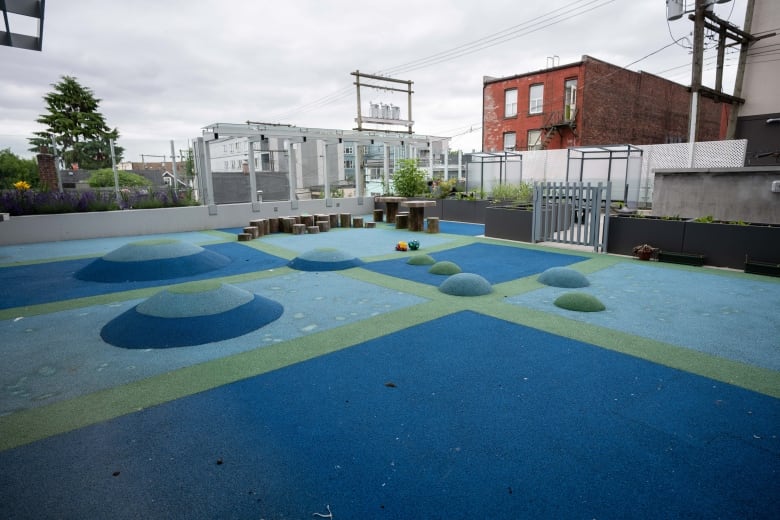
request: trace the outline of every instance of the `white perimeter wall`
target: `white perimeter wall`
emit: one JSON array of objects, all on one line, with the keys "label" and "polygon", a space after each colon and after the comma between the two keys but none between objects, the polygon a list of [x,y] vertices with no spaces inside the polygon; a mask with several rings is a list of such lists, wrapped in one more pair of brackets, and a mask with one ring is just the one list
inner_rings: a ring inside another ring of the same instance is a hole
[{"label": "white perimeter wall", "polygon": [[349,213],[355,216],[371,214],[374,206],[372,197],[361,199],[322,199],[307,201],[230,204],[207,207],[203,206],[80,213],[12,217],[6,221],[0,221],[0,246],[8,245],[119,236],[145,235],[242,227],[248,226],[250,221],[256,219],[311,214]]}]

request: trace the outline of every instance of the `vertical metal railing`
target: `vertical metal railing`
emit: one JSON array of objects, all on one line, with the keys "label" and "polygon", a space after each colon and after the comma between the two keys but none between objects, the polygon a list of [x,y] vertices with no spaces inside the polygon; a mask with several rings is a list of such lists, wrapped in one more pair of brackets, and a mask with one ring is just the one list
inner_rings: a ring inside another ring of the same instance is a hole
[{"label": "vertical metal railing", "polygon": [[609,214],[610,192],[610,182],[603,186],[601,182],[594,186],[589,183],[576,182],[545,182],[534,185],[532,242],[553,242],[589,246],[593,247],[595,252],[606,252],[606,244]]}]

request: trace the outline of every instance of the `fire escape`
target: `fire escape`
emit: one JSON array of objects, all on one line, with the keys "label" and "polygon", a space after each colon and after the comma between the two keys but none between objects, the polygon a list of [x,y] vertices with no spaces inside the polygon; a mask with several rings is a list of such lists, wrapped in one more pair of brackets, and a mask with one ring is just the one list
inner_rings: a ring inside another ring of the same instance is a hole
[{"label": "fire escape", "polygon": [[577,136],[576,129],[576,118],[577,110],[575,106],[567,105],[563,111],[551,112],[542,129],[544,133],[542,140],[540,149],[546,149],[556,134],[563,136],[563,131],[568,128],[572,135]]}]

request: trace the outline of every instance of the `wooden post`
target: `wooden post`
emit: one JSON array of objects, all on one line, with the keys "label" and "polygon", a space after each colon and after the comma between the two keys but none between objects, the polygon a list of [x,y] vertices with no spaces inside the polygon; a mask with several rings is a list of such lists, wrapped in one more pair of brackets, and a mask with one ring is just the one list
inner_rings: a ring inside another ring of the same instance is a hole
[{"label": "wooden post", "polygon": [[249,234],[252,235],[252,239],[257,238],[260,236],[258,232],[258,228],[255,226],[249,226],[243,228],[243,233]]},{"label": "wooden post", "polygon": [[427,222],[427,232],[430,233],[439,233],[439,217],[428,217]]},{"label": "wooden post", "polygon": [[293,224],[292,228],[294,236],[295,235],[303,235],[306,230],[306,225],[304,224]]},{"label": "wooden post", "polygon": [[269,223],[269,229],[270,233],[278,233],[280,230],[280,225],[279,218],[273,217],[275,218],[270,218],[268,219]]},{"label": "wooden post", "polygon": [[400,212],[395,214],[395,219],[396,229],[408,229],[408,224],[409,214],[406,212]]}]

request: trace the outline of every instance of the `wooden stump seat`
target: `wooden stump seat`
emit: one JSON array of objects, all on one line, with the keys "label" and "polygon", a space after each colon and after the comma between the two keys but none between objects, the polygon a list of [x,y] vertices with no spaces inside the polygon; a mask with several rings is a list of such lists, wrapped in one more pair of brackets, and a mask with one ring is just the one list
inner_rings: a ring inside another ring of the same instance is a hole
[{"label": "wooden stump seat", "polygon": [[307,225],[303,224],[299,224],[295,223],[297,224],[293,224],[292,229],[293,234],[296,235],[301,235],[305,233]]},{"label": "wooden stump seat", "polygon": [[396,229],[408,229],[409,221],[409,213],[405,212],[400,212],[395,215],[395,221]]},{"label": "wooden stump seat", "polygon": [[439,233],[439,227],[440,221],[439,217],[427,217],[427,233]]}]

